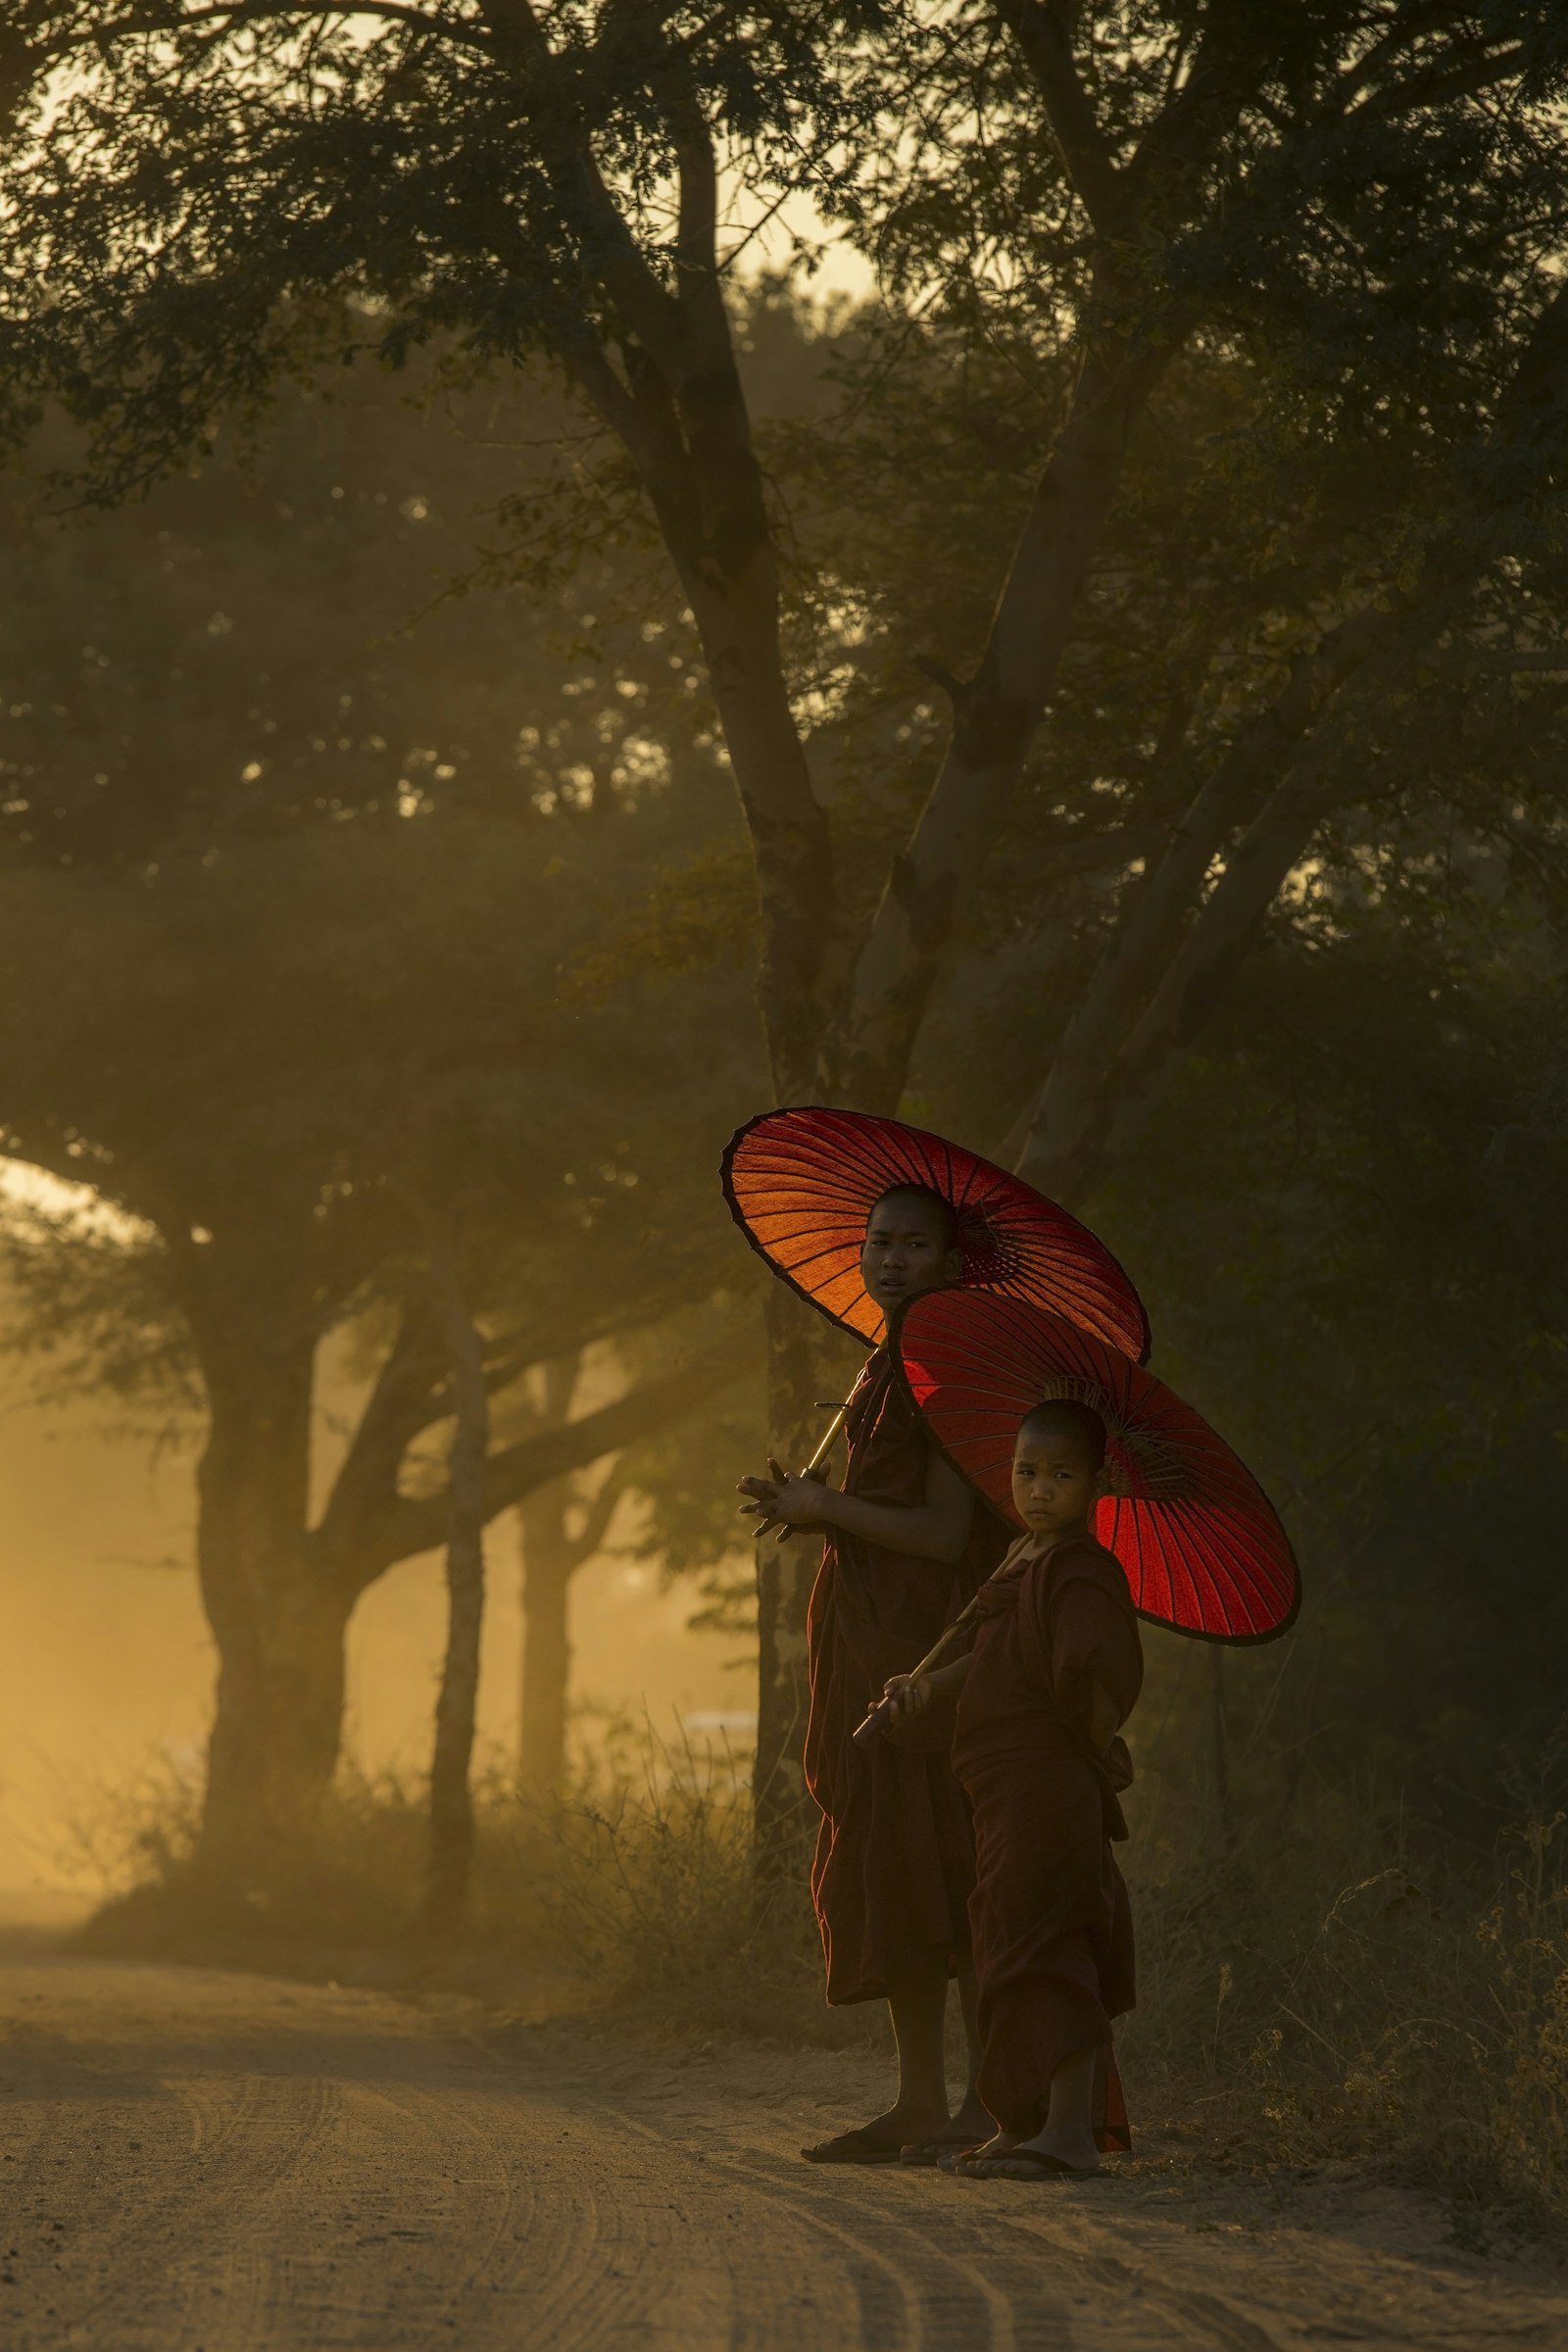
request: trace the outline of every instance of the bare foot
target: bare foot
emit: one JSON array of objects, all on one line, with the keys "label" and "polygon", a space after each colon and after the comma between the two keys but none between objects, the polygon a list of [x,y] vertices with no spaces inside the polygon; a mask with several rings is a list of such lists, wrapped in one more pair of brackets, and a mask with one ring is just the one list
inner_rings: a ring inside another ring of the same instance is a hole
[{"label": "bare foot", "polygon": [[801,2150],[808,2161],[822,2164],[866,2164],[897,2163],[903,2146],[935,2136],[945,2129],[948,2119],[943,2111],[910,2109],[897,2105],[863,2127],[850,2129],[833,2137]]}]

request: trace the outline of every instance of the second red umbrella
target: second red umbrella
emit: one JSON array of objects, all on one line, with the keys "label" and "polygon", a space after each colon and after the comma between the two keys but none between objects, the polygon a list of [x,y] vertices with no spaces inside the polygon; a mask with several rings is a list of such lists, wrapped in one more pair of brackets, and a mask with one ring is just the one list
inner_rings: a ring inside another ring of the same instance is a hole
[{"label": "second red umbrella", "polygon": [[1185,1634],[1234,1643],[1267,1642],[1289,1629],[1300,1603],[1295,1555],[1273,1507],[1244,1464],[1196,1410],[1127,1355],[1099,1342],[1065,1318],[1008,1298],[948,1289],[914,1298],[901,1319],[897,1345],[903,1379],[936,1442],[964,1476],[1014,1525],[1010,1472],[1017,1428],[1035,1404],[1068,1396],[1093,1406],[1106,1426],[1108,1493],[1097,1507],[1095,1533],[1122,1563],[1139,1614]]}]

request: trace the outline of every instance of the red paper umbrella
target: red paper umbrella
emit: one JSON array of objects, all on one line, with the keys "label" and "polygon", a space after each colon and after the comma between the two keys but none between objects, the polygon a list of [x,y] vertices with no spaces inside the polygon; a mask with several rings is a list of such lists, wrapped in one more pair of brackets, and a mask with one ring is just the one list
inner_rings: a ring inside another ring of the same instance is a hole
[{"label": "red paper umbrella", "polygon": [[1149,1350],[1149,1325],[1142,1301],[1123,1269],[1097,1237],[1071,1215],[1006,1171],[954,1143],[895,1120],[822,1106],[800,1106],[765,1113],[736,1131],[722,1156],[723,1183],[731,1210],[753,1247],[807,1299],[842,1327],[872,1343],[883,1337],[883,1315],[860,1282],[859,1259],[870,1209],[883,1193],[902,1184],[929,1188],[951,1203],[956,1214],[965,1287],[1023,1298],[1059,1314],[1141,1361]]},{"label": "red paper umbrella", "polygon": [[1108,1494],[1097,1507],[1095,1533],[1123,1564],[1139,1614],[1186,1634],[1233,1643],[1273,1640],[1292,1625],[1299,1603],[1299,1580],[1293,1551],[1271,1504],[1246,1467],[1199,1414],[1148,1371],[1063,1318],[1012,1299],[950,1290],[916,1296],[902,1317],[897,1341],[903,1374],[914,1402],[943,1450],[986,1498],[1017,1525],[1009,1484],[1016,1430],[1033,1405],[1067,1396],[1092,1405],[1106,1425]]}]

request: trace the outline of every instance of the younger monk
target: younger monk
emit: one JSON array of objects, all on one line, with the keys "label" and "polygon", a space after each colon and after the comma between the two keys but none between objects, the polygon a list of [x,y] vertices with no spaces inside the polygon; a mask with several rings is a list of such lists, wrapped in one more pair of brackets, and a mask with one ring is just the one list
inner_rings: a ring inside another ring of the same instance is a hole
[{"label": "younger monk", "polygon": [[1127,1895],[1109,1841],[1127,1835],[1116,1793],[1132,1776],[1118,1731],[1141,1690],[1142,1658],[1135,1614],[1122,1566],[1089,1532],[1105,1451],[1104,1425],[1088,1405],[1067,1399],[1039,1405],[1019,1427],[1012,1468],[1013,1501],[1029,1529],[984,1589],[975,1643],[967,1655],[915,1681],[896,1676],[888,1687],[902,1723],[946,1713],[932,1699],[956,1697],[954,1764],[973,1806],[978,1873],[970,1907],[982,2050],[977,2088],[999,2131],[952,2167],[979,2177],[1084,2177],[1100,2169],[1100,2152],[1131,2146],[1112,2048],[1112,2020],[1134,2006],[1133,1932]]},{"label": "younger monk", "polygon": [[[808,1614],[809,1713],[805,1759],[807,1783],[822,1815],[811,1879],[832,2005],[885,1998],[890,2004],[899,2059],[899,2092],[891,2109],[802,2153],[813,2162],[857,2165],[936,2159],[937,2148],[968,2145],[990,2123],[972,2094],[950,2125],[944,2059],[944,2029],[949,1976],[957,1973],[974,2049],[967,1913],[974,1867],[968,1809],[946,1751],[946,1727],[918,1727],[858,1746],[852,1737],[890,1675],[912,1668],[994,1564],[1005,1539],[955,1470],[934,1450],[881,1348],[870,1356],[852,1395],[847,1420],[849,1458],[842,1492],[806,1477],[748,1478],[739,1491],[793,1527],[822,1526],[827,1541]],[[860,1261],[868,1296],[890,1315],[917,1293],[957,1282],[963,1272],[954,1210],[936,1192],[899,1188],[873,1204]]]}]

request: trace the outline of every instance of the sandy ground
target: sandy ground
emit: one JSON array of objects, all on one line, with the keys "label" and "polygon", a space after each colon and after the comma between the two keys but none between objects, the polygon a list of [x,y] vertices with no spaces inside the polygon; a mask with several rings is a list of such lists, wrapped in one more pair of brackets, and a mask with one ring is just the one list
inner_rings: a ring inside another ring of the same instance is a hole
[{"label": "sandy ground", "polygon": [[501,2031],[463,2001],[415,2006],[368,1993],[170,1967],[39,1957],[0,1966],[0,2339],[10,2352],[219,2352],[426,2347],[775,2352],[1296,2352],[1299,2346],[1568,2346],[1568,2278],[1540,2260],[1470,2255],[1446,2242],[1443,2214],[1411,2195],[1348,2180],[1241,2184],[1183,2173],[1152,2148],[1128,2172],[1085,2184],[962,2183],[925,2172],[819,2172],[799,2161],[799,2143],[867,2110],[880,2073],[868,2060],[748,2046],[670,2057],[575,2026]]}]

